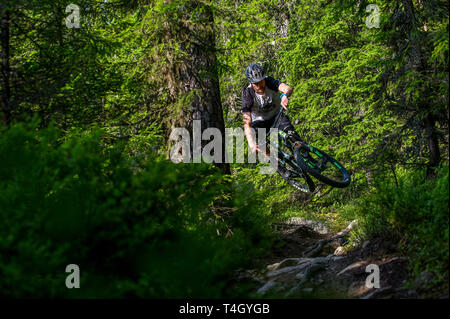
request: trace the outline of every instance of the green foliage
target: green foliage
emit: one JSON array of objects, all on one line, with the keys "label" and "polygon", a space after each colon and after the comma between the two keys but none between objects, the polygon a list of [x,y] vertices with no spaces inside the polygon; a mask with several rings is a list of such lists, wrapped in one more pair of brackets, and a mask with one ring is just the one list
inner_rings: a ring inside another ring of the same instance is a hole
[{"label": "green foliage", "polygon": [[[430,136],[435,133],[442,160],[448,166],[448,0],[419,1],[233,0],[80,1],[81,29],[70,29],[65,26],[67,0],[47,1],[5,1],[10,13],[10,71],[0,73],[9,76],[10,94],[8,98],[14,120],[24,121],[30,114],[39,115],[40,123],[2,128],[0,139],[0,228],[0,289],[11,296],[104,297],[150,297],[223,296],[229,294],[225,279],[233,269],[270,246],[270,222],[294,215],[323,221],[334,231],[340,230],[357,217],[362,227],[352,240],[390,233],[407,240],[404,246],[412,257],[414,274],[428,268],[438,276],[448,261],[448,229],[447,198],[448,172],[444,165],[435,181],[425,181],[419,167],[428,162],[430,155]],[[302,197],[277,175],[261,175],[257,164],[232,164],[233,177],[220,176],[209,166],[174,165],[158,156],[165,153],[172,120],[202,92],[184,92],[183,74],[188,63],[197,64],[200,78],[204,79],[204,68],[185,54],[195,39],[216,55],[216,64],[210,67],[217,70],[226,127],[242,127],[241,89],[248,84],[243,73],[249,63],[261,63],[269,74],[294,88],[288,112],[302,138],[336,157],[352,173],[352,183],[347,189],[332,189],[318,182],[319,192],[312,198]],[[69,291],[63,287],[65,264],[80,263],[83,283],[85,293]],[[373,2],[380,7],[380,28],[367,28],[365,7]],[[204,21],[199,13],[208,8],[213,11],[213,23]],[[6,98],[4,81],[0,81],[2,102]],[[56,127],[45,129],[53,120]],[[431,117],[431,128],[425,123]]]},{"label": "green foliage", "polygon": [[[282,47],[268,53],[272,60],[265,67],[268,74],[276,77],[295,89],[290,101],[289,113],[300,136],[339,159],[352,173],[352,184],[346,189],[331,189],[318,183],[319,191],[312,199],[298,197],[277,177],[260,175],[255,167],[247,164],[244,169],[236,167],[236,174],[254,183],[254,192],[261,194],[263,208],[282,217],[295,216],[321,220],[334,231],[341,231],[352,219],[358,219],[363,227],[353,234],[352,243],[374,236],[405,238],[405,247],[412,258],[414,276],[426,269],[434,272],[438,281],[449,274],[445,267],[448,263],[448,217],[448,180],[445,186],[445,168],[437,182],[425,181],[423,172],[410,164],[425,164],[429,155],[429,132],[424,132],[424,118],[431,112],[436,120],[435,130],[438,134],[442,157],[448,161],[448,14],[444,12],[449,6],[442,1],[420,4],[413,2],[415,22],[402,1],[364,1],[357,3],[350,1],[289,1],[281,10],[277,1],[273,1],[272,12],[280,11],[288,17],[289,31],[285,39],[281,33],[276,33],[276,43]],[[239,67],[233,67],[222,76],[223,98],[230,107],[227,114],[229,125],[236,126],[240,120],[239,114],[241,87],[245,82],[243,71],[247,55],[235,55],[232,51],[218,58],[228,64],[235,63],[242,66],[240,74],[243,83],[237,82]],[[380,9],[380,28],[369,28],[364,24],[368,14],[365,9],[369,3],[376,3]],[[249,37],[245,43],[247,49],[257,44],[264,53],[270,45],[270,38],[263,45]],[[265,19],[277,25],[285,23],[280,14]],[[422,60],[421,68],[414,67],[418,49]],[[398,174],[396,187],[392,172]]]},{"label": "green foliage", "polygon": [[433,273],[437,282],[448,279],[449,239],[449,166],[443,166],[436,171],[436,177],[431,180],[427,179],[425,170],[416,171],[406,170],[396,170],[396,176],[386,176],[377,178],[374,191],[363,196],[341,208],[341,213],[359,219],[360,228],[352,234],[354,242],[377,236],[388,237],[394,236],[395,239],[399,240],[404,251],[410,256],[412,261],[411,266],[414,275],[418,275],[425,270]]},{"label": "green foliage", "polygon": [[380,64],[387,53],[385,46],[373,42],[373,31],[368,31],[361,27],[366,14],[359,11],[363,4],[356,6],[344,5],[340,2],[330,3],[323,1],[305,1],[295,7],[295,15],[300,18],[292,20],[290,36],[281,53],[282,69],[289,70],[287,82],[293,84],[294,90],[291,106],[292,118],[299,121],[298,130],[299,134],[318,147],[330,152],[352,171],[355,180],[363,182],[369,166],[373,165],[371,156],[378,147],[383,137],[397,128],[400,124],[386,108],[385,102],[381,98],[381,77],[383,70]]},{"label": "green foliage", "polygon": [[[231,202],[234,208],[232,216],[225,220],[218,218],[214,212],[215,202],[221,199],[226,207],[227,183],[216,169],[208,165],[175,164],[154,156],[136,162],[126,156],[120,144],[111,147],[104,143],[104,133],[97,129],[87,132],[74,133],[59,143],[61,132],[54,127],[36,130],[37,122],[31,125],[17,124],[0,134],[0,275],[0,286],[3,295],[13,297],[85,297],[89,298],[154,297],[164,298],[203,297],[222,297],[231,294],[226,282],[234,268],[247,264],[253,256],[271,244],[266,219],[250,206],[251,197],[244,197],[236,193]],[[65,267],[69,264],[78,264],[81,270],[81,289],[65,289]],[[223,236],[231,229],[233,236]]]}]

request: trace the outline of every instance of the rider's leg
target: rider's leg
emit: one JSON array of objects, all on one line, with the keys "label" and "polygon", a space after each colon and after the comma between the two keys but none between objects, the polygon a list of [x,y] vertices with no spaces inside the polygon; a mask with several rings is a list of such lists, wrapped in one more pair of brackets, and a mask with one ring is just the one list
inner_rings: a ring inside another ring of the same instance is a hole
[{"label": "rider's leg", "polygon": [[291,143],[295,150],[295,148],[299,148],[301,145],[301,140],[300,136],[296,133],[295,129],[291,122],[289,117],[285,114],[283,114],[283,115],[280,119],[278,125],[278,129],[283,131],[287,134],[286,137],[286,141]]},{"label": "rider's leg", "polygon": [[[273,120],[252,122],[252,126],[255,130],[256,135],[256,139],[257,139],[258,133],[258,128],[262,128],[266,129],[265,134],[271,128],[274,119],[271,119]],[[278,167],[276,172],[286,179],[290,177],[290,173],[280,161],[277,156]],[[263,154],[268,158],[270,158],[270,148],[266,147],[268,144],[267,141],[265,146],[263,150],[256,150],[259,152]]]},{"label": "rider's leg", "polygon": [[[259,128],[269,129],[272,123],[269,121],[254,121],[251,123],[251,127],[254,129],[255,133],[255,137],[257,145],[258,145],[258,134]],[[270,153],[268,148],[266,147],[265,147],[263,152],[258,148],[257,152],[259,152],[265,155],[265,156],[270,157]]]}]

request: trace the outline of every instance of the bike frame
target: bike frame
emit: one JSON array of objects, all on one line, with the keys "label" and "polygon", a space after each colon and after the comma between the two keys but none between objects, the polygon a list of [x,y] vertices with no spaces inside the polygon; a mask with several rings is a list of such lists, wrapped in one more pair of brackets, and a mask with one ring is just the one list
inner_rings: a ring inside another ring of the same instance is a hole
[{"label": "bike frame", "polygon": [[[266,140],[271,147],[278,149],[278,157],[282,162],[284,166],[287,161],[290,166],[303,173],[304,173],[303,169],[298,165],[293,155],[287,153],[282,150],[282,146],[287,146],[293,153],[292,145],[286,144],[286,135],[288,134],[281,130],[278,130],[278,146],[272,144],[269,137],[270,132],[266,133]],[[283,112],[283,109],[281,108],[275,120],[273,125],[277,124],[279,118]],[[290,170],[293,178],[302,176],[295,171]]]}]

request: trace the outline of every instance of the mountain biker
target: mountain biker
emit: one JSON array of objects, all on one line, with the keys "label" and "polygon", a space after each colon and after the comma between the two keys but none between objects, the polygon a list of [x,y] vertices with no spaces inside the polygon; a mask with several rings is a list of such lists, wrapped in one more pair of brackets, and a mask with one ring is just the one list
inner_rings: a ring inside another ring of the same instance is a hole
[{"label": "mountain biker", "polygon": [[[265,75],[262,67],[256,64],[250,64],[245,71],[246,78],[251,83],[243,89],[242,97],[243,105],[242,109],[244,126],[244,131],[250,148],[253,153],[257,151],[269,156],[268,152],[263,152],[259,149],[252,132],[252,127],[257,135],[258,128],[270,129],[281,107],[287,110],[287,106],[289,102],[289,97],[292,93],[293,89],[284,83],[269,76]],[[295,128],[292,125],[288,116],[284,115],[280,120],[277,129],[285,131],[291,131],[295,132]],[[285,178],[289,177],[289,171],[282,165],[278,165],[278,173]]]}]

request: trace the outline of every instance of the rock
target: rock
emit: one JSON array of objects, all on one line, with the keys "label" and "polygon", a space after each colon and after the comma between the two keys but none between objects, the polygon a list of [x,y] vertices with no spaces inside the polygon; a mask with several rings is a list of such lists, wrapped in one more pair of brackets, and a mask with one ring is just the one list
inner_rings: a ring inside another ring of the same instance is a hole
[{"label": "rock", "polygon": [[300,260],[299,259],[298,265],[302,264],[307,263],[313,262],[315,260],[312,258],[299,258]]},{"label": "rock", "polygon": [[289,224],[300,225],[305,225],[310,227],[316,232],[320,234],[327,234],[329,233],[329,229],[322,223],[320,221],[308,220],[304,218],[298,217],[291,217],[288,222]]},{"label": "rock", "polygon": [[338,256],[345,254],[345,251],[344,247],[340,246],[335,249],[337,250],[335,250],[333,255]]},{"label": "rock", "polygon": [[[286,255],[286,251],[277,256],[283,256],[277,262],[267,266],[267,272],[262,274],[259,267],[255,277],[259,282],[253,286],[259,295],[304,297],[337,295],[347,298],[375,299],[380,298],[418,298],[420,289],[400,288],[408,277],[407,266],[408,259],[397,256],[397,252],[386,249],[388,242],[383,246],[383,239],[373,238],[357,244],[357,249],[353,250],[351,245],[347,244],[349,232],[358,225],[357,220],[352,221],[339,235],[333,234],[322,236],[317,234],[319,225],[302,218],[292,218],[290,225],[280,224],[281,233],[284,239],[289,240],[289,251],[294,252],[290,255]],[[380,267],[380,284],[382,288],[373,288],[366,284],[367,277],[366,266],[372,262]],[[424,272],[416,280],[417,286],[422,288],[431,282],[431,274]],[[316,231],[311,230],[315,226]]]},{"label": "rock", "polygon": [[317,257],[310,261],[313,263],[316,264],[324,264],[328,263],[331,258],[332,257],[329,257],[333,255],[330,255],[326,257]]},{"label": "rock", "polygon": [[296,265],[300,263],[301,262],[301,258],[287,258],[281,261],[282,262],[271,264],[273,265],[268,265],[267,268],[269,270],[275,270],[287,267]]},{"label": "rock", "polygon": [[325,263],[312,263],[304,272],[303,276],[299,284],[300,286],[305,284],[308,280],[310,280],[313,275],[318,272],[324,269],[326,265]]},{"label": "rock", "polygon": [[299,272],[295,277],[297,279],[302,280],[304,277],[305,276],[303,272]]},{"label": "rock", "polygon": [[292,266],[279,269],[273,270],[274,271],[270,271],[266,274],[267,276],[268,277],[274,277],[283,274],[288,273],[297,269],[298,269],[298,265],[294,266]]},{"label": "rock", "polygon": [[312,259],[308,258],[301,258],[301,262],[298,265],[286,267],[279,269],[274,270],[267,273],[268,278],[269,277],[273,277],[278,276],[282,274],[287,274],[287,273],[300,271],[306,267],[311,263],[308,261]]},{"label": "rock", "polygon": [[330,259],[333,261],[337,261],[346,258],[343,256],[334,256]]},{"label": "rock", "polygon": [[281,284],[277,282],[272,281],[268,281],[270,282],[267,282],[261,287],[257,290],[257,294],[266,294],[272,291],[276,291],[281,289]]},{"label": "rock", "polygon": [[344,274],[345,273],[353,271],[359,269],[359,270],[363,269],[362,270],[361,272],[365,272],[365,268],[364,266],[369,262],[365,261],[358,261],[360,262],[356,262],[348,266],[337,274],[337,276],[340,276]]}]

